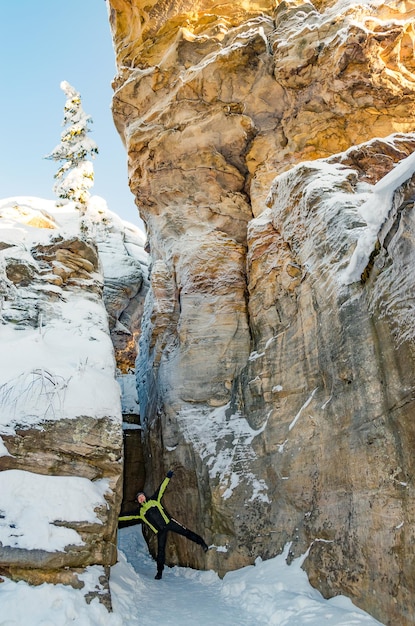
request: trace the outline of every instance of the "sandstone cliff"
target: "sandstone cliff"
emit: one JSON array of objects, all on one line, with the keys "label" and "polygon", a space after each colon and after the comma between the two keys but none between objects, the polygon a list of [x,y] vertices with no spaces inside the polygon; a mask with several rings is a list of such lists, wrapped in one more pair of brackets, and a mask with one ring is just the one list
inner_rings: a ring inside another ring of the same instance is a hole
[{"label": "sandstone cliff", "polygon": [[237,0],[221,3],[210,0],[110,0],[110,17],[118,69],[114,83],[113,118],[128,150],[130,185],[147,228],[152,260],[151,285],[144,316],[137,371],[150,487],[166,468],[177,468],[174,510],[224,551],[210,551],[205,562],[189,546],[177,540],[175,561],[228,570],[280,552],[288,541],[294,555],[310,550],[305,566],[313,583],[327,596],[343,593],[387,624],[412,624],[414,585],[414,337],[414,182],[415,116],[414,3],[408,0],[385,2]]},{"label": "sandstone cliff", "polygon": [[117,521],[122,495],[123,447],[120,392],[116,379],[127,375],[127,364],[134,365],[135,352],[131,347],[139,333],[139,313],[145,289],[146,256],[138,230],[124,223],[108,210],[103,199],[92,197],[82,218],[72,203],[57,207],[54,202],[33,198],[12,198],[0,201],[0,331],[2,351],[0,372],[0,573],[15,580],[25,580],[31,583],[60,582],[82,588],[85,568],[96,565],[96,593],[109,605],[108,582],[109,566],[115,563]]}]

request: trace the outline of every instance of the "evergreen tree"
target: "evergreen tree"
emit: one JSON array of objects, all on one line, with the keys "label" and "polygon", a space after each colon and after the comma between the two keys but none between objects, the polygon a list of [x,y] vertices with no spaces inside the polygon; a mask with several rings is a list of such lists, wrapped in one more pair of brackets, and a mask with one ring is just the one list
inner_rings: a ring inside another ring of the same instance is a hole
[{"label": "evergreen tree", "polygon": [[85,209],[90,195],[88,190],[93,186],[94,178],[93,164],[87,157],[95,158],[98,151],[97,144],[87,136],[90,131],[91,116],[86,115],[82,107],[80,94],[67,81],[62,81],[60,85],[67,97],[64,109],[63,130],[60,143],[46,158],[62,163],[54,177],[57,181],[52,189],[59,198],[70,200],[75,202],[81,210]]}]

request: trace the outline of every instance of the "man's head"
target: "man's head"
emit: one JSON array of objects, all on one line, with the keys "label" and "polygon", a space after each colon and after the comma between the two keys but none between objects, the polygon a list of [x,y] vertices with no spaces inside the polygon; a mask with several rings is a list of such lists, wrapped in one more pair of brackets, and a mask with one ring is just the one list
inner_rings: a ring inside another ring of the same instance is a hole
[{"label": "man's head", "polygon": [[144,504],[142,503],[146,502],[146,494],[145,496],[144,492],[138,492],[136,496],[136,499],[139,504]]}]

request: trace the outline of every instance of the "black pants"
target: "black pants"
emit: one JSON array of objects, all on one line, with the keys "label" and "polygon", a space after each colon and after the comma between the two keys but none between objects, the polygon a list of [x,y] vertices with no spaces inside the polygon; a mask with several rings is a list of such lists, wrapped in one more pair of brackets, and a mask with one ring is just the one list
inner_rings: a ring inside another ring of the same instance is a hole
[{"label": "black pants", "polygon": [[160,573],[163,571],[165,562],[165,550],[168,531],[174,532],[185,537],[199,545],[204,546],[206,545],[202,537],[183,526],[175,520],[171,519],[164,529],[160,530],[157,534],[158,545],[157,560],[157,572]]}]

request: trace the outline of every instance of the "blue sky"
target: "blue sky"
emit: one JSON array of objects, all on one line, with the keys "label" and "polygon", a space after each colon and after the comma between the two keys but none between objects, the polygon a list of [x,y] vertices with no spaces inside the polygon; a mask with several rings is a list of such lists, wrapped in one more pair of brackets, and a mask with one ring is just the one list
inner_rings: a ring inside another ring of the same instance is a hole
[{"label": "blue sky", "polygon": [[99,153],[94,162],[95,182],[92,192],[105,198],[110,209],[126,220],[141,225],[134,199],[128,187],[126,151],[112,121],[111,107],[112,91],[111,82],[115,74],[115,61],[105,0],[15,0],[1,3],[0,62],[2,89],[0,100],[0,131],[1,143],[0,198],[18,195],[31,195],[54,200],[53,185],[57,164],[43,158],[60,142],[65,94],[60,88],[60,82],[65,79],[80,92],[84,111],[93,118],[91,137],[98,143]]}]

